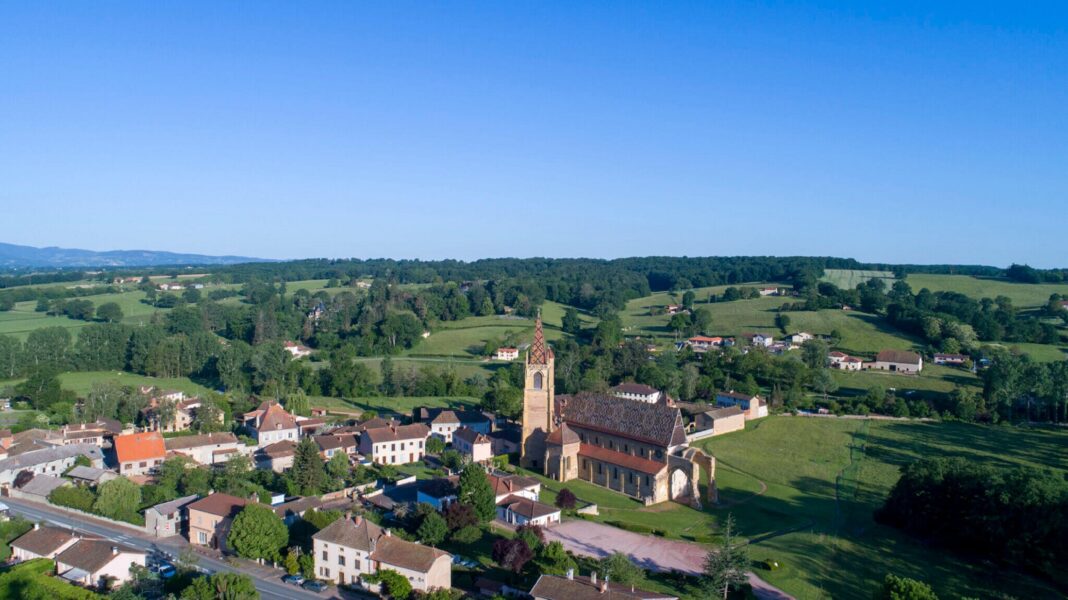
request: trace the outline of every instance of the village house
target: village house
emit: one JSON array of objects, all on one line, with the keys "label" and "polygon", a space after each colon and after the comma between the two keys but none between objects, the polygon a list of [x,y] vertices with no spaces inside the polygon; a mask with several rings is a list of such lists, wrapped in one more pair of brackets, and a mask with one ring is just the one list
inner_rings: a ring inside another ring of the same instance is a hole
[{"label": "village house", "polygon": [[65,476],[77,484],[95,486],[120,477],[115,472],[110,470],[82,465],[78,465],[69,470]]},{"label": "village house", "polygon": [[287,469],[292,467],[294,461],[296,446],[296,442],[289,440],[284,440],[259,448],[253,455],[253,461],[258,469],[272,470],[277,473],[282,473]]},{"label": "village house", "polygon": [[233,518],[251,501],[238,497],[221,493],[215,493],[187,505],[185,509],[187,517],[188,531],[188,540],[192,544],[221,550],[225,550],[225,543]]},{"label": "village house", "polygon": [[104,539],[81,539],[55,557],[56,572],[59,577],[73,583],[92,588],[106,589],[123,585],[132,578],[130,571],[134,564],[145,568],[147,555],[145,552]]},{"label": "village house", "polygon": [[805,332],[799,332],[787,336],[786,341],[795,346],[799,346],[803,344],[808,341],[815,339],[815,336],[809,333]]},{"label": "village house", "polygon": [[688,438],[692,441],[720,435],[744,429],[746,417],[741,407],[737,406],[730,406],[706,411],[696,414],[692,423],[694,432]]},{"label": "village house", "polygon": [[685,312],[685,307],[681,305],[674,304],[670,304],[665,306],[665,310],[668,315],[673,315],[677,314],[681,312]]},{"label": "village house", "polygon": [[763,297],[772,296],[776,296],[780,295],[780,289],[776,286],[765,286],[757,288],[759,295]]},{"label": "village house", "polygon": [[25,470],[35,475],[48,474],[58,477],[74,465],[76,460],[80,456],[84,456],[90,460],[91,466],[99,467],[103,466],[103,453],[98,446],[87,444],[74,444],[62,446],[50,447],[32,450],[0,459],[0,494],[6,495],[10,490],[17,476]]},{"label": "village house", "polygon": [[591,573],[590,578],[575,578],[572,570],[565,576],[542,574],[531,589],[529,594],[533,600],[679,600],[676,596],[663,593],[646,591],[629,586],[598,579],[596,572]]},{"label": "village house", "polygon": [[768,416],[768,409],[766,401],[759,396],[735,392],[733,391],[717,392],[715,400],[717,406],[722,407],[738,406],[744,412],[746,421],[761,418]]},{"label": "village house", "polygon": [[297,497],[289,499],[277,504],[272,504],[271,508],[280,519],[288,526],[292,526],[298,519],[302,518],[307,511],[313,509],[318,510],[325,504],[321,498],[314,496],[308,496],[306,497]]},{"label": "village house", "polygon": [[486,434],[490,432],[492,428],[491,420],[484,414],[478,411],[457,411],[445,409],[437,412],[429,419],[430,433],[448,443],[452,443],[452,434],[461,427],[466,427],[480,433]]},{"label": "village house", "polygon": [[370,429],[361,434],[360,447],[360,453],[376,464],[406,464],[422,460],[425,453],[425,443],[430,434],[429,428],[424,424],[419,423],[410,425],[402,425],[394,427]]},{"label": "village house", "polygon": [[295,416],[298,427],[300,437],[314,436],[321,430],[326,428],[327,422],[326,418],[312,417],[307,417]]},{"label": "village house", "polygon": [[494,493],[495,503],[499,503],[509,496],[517,496],[535,500],[539,498],[541,487],[540,482],[535,478],[490,471],[487,476]]},{"label": "village house", "polygon": [[918,374],[922,371],[923,361],[921,356],[915,352],[900,350],[883,350],[878,353],[874,362],[867,364],[869,369],[910,374]]},{"label": "village house", "polygon": [[32,529],[10,543],[11,551],[11,559],[16,562],[20,562],[39,558],[54,559],[57,555],[77,542],[79,538],[72,530],[41,524],[35,522]]},{"label": "village house", "polygon": [[451,589],[451,555],[443,551],[392,536],[388,529],[384,529],[360,516],[351,516],[346,514],[312,536],[316,576],[321,579],[359,587],[366,585],[359,576],[377,573],[381,569],[391,569],[405,577],[415,591],[426,592],[436,589]]},{"label": "village house", "polygon": [[[148,430],[158,430],[164,432],[172,432],[185,431],[191,428],[199,413],[209,410],[204,408],[204,401],[198,397],[185,397],[183,392],[175,392],[183,397],[176,400],[172,399],[174,394],[151,398],[147,406],[141,410],[142,419]],[[162,405],[173,401],[173,409],[172,414],[167,423],[162,423],[161,412],[163,414]],[[217,423],[222,423],[224,418],[222,411],[215,410],[212,417]]]},{"label": "village house", "polygon": [[352,433],[346,433],[338,434],[331,433],[314,436],[313,439],[319,447],[321,457],[327,462],[336,454],[340,453],[350,456],[354,455],[358,452],[359,442],[357,435]]},{"label": "village house", "polygon": [[510,495],[500,501],[497,506],[497,519],[507,524],[516,526],[531,525],[547,526],[560,522],[560,509],[523,496]]},{"label": "village house", "polygon": [[191,495],[155,505],[145,510],[146,531],[156,537],[162,538],[183,534],[185,526],[187,514],[185,507],[198,499],[198,495]]},{"label": "village house", "polygon": [[312,355],[312,349],[304,345],[291,341],[285,341],[283,345],[285,350],[295,359],[299,359],[308,356]]},{"label": "village house", "polygon": [[493,355],[494,360],[507,361],[511,361],[517,359],[519,354],[518,348],[512,347],[499,347]]},{"label": "village house", "polygon": [[462,427],[454,433],[452,438],[453,448],[456,450],[470,462],[485,464],[492,460],[493,456],[493,445],[491,440],[486,434],[480,433],[468,427]]},{"label": "village house", "polygon": [[162,435],[158,432],[145,432],[118,436],[114,437],[114,448],[120,474],[125,476],[138,475],[146,475],[155,472],[166,457],[166,449]]},{"label": "village house", "polygon": [[496,456],[519,453],[521,440],[521,430],[517,427],[512,426],[490,432],[487,436],[490,440],[492,445],[492,454]]},{"label": "village house", "polygon": [[63,425],[58,431],[62,439],[58,441],[64,445],[83,443],[96,445],[102,447],[115,436],[123,432],[122,424],[118,420],[101,418],[93,422]]},{"label": "village house", "polygon": [[968,359],[967,355],[947,353],[938,353],[934,355],[934,363],[938,365],[959,366],[964,365]]},{"label": "village house", "polygon": [[750,346],[769,348],[774,342],[774,337],[770,335],[758,333],[750,333],[743,336],[747,341]]},{"label": "village house", "polygon": [[232,432],[217,432],[197,435],[169,438],[165,440],[165,448],[168,453],[183,455],[202,465],[212,465],[224,463],[233,456],[242,453],[246,446]]},{"label": "village house", "polygon": [[300,430],[296,418],[285,410],[280,404],[273,400],[265,400],[257,409],[244,414],[241,419],[243,426],[251,432],[259,447],[264,447],[280,441],[287,440],[296,442],[300,436]]},{"label": "village house", "polygon": [[839,351],[833,351],[828,354],[828,365],[832,368],[849,371],[858,371],[862,369],[863,365],[863,360]]},{"label": "village house", "polygon": [[700,335],[687,338],[686,343],[696,351],[703,351],[723,346],[724,344],[724,338],[717,336],[712,337]]},{"label": "village house", "polygon": [[33,476],[29,481],[16,481],[16,489],[11,491],[12,496],[18,498],[24,498],[39,502],[46,502],[49,495],[57,488],[73,485],[72,482],[58,476],[41,474]]},{"label": "village house", "polygon": [[653,403],[659,402],[663,394],[658,390],[648,385],[630,382],[625,382],[609,389],[609,393],[616,397],[642,402]]}]

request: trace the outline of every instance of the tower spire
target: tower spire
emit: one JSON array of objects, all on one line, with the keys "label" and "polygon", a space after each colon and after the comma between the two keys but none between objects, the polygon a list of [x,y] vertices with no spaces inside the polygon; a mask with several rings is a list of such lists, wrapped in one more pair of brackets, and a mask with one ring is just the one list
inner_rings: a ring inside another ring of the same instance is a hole
[{"label": "tower spire", "polygon": [[539,307],[536,317],[534,339],[528,355],[528,363],[542,365],[547,364],[550,352],[547,348],[544,337],[541,316]]}]

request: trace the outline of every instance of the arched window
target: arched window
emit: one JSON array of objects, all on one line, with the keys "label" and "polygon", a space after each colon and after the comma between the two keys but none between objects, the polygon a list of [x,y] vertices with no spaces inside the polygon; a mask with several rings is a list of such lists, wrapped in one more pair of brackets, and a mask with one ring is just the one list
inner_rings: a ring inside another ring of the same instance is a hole
[{"label": "arched window", "polygon": [[543,375],[539,372],[534,374],[533,381],[533,388],[540,391],[543,387]]}]

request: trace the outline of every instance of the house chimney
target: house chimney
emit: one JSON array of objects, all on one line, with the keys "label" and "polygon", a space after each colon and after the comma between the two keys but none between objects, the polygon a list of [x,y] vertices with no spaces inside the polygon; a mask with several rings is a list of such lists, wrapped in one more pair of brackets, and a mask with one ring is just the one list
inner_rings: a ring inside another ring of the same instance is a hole
[{"label": "house chimney", "polygon": [[568,568],[566,573],[566,577],[569,581],[574,579],[574,569],[572,568]]},{"label": "house chimney", "polygon": [[603,594],[607,592],[608,585],[608,581],[606,580],[602,581],[599,588],[599,593]]},{"label": "house chimney", "polygon": [[33,527],[34,530],[38,530],[40,527],[40,523],[38,522],[34,522]]},{"label": "house chimney", "polygon": [[590,575],[590,583],[596,586],[597,584],[597,575],[596,571],[592,571]]},{"label": "house chimney", "polygon": [[391,530],[389,529],[385,529],[384,532],[386,537],[391,537]]},{"label": "house chimney", "polygon": [[111,546],[111,549],[112,555],[117,555],[118,553],[118,547],[116,546]]}]

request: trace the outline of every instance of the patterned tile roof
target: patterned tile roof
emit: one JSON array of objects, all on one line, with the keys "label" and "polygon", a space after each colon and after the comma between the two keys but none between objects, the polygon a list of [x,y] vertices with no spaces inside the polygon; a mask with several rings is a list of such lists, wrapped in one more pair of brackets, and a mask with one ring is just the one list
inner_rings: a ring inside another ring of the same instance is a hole
[{"label": "patterned tile roof", "polygon": [[599,393],[581,393],[573,396],[556,396],[557,412],[568,425],[599,431],[665,447],[681,445],[687,442],[679,409],[662,404],[653,404],[637,402]]}]

